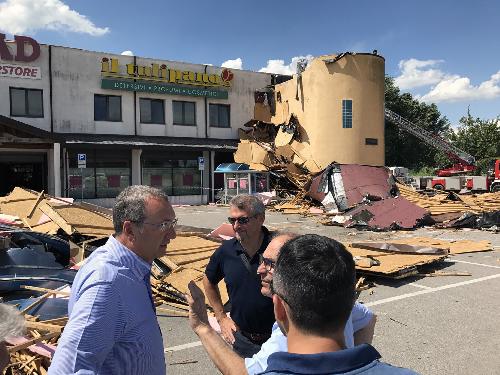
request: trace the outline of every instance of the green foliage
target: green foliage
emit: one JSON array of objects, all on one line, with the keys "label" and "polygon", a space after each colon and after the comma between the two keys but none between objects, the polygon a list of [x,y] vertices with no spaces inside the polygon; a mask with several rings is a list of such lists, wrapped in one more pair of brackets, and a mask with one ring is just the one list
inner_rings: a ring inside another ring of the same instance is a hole
[{"label": "green foliage", "polygon": [[[403,166],[413,170],[419,170],[425,167],[436,167],[441,160],[449,160],[444,154],[408,133],[399,129],[396,125],[386,121],[385,127],[386,161],[386,165],[393,166]],[[411,94],[407,93],[401,93],[391,77],[385,77],[385,106],[415,124],[427,130],[442,136],[449,131],[450,125],[446,117],[441,115],[435,104],[430,104],[422,103],[413,98]]]},{"label": "green foliage", "polygon": [[457,130],[449,133],[449,138],[454,145],[472,155],[476,158],[478,169],[476,172],[482,174],[486,173],[490,163],[500,155],[500,118],[492,120],[482,120],[479,118],[473,118],[470,113],[458,120],[460,124]]},{"label": "green foliage", "polygon": [[410,170],[409,173],[412,176],[432,176],[436,174],[436,168],[432,167],[423,167],[417,170]]}]

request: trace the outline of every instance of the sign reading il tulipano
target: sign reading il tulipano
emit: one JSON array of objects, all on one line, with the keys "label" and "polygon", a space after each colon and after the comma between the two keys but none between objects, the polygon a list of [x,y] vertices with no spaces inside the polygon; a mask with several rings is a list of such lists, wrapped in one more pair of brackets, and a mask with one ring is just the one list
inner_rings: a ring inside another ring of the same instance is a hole
[{"label": "sign reading il tulipano", "polygon": [[223,69],[220,75],[168,68],[165,64],[161,65],[154,63],[148,66],[136,65],[131,63],[125,65],[125,73],[121,73],[121,67],[118,59],[114,58],[103,58],[101,61],[101,71],[102,77],[101,84],[101,88],[106,89],[132,91],[157,93],[161,94],[208,97],[219,99],[228,99],[228,92],[225,90],[218,90],[214,88],[227,88],[231,86],[231,82],[234,76],[232,72],[228,69]]}]

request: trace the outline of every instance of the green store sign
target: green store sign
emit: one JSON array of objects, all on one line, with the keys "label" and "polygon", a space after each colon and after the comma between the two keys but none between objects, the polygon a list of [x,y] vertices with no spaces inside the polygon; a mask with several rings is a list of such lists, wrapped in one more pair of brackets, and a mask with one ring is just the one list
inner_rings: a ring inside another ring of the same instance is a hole
[{"label": "green store sign", "polygon": [[216,99],[228,99],[228,92],[214,89],[196,88],[187,87],[175,85],[166,84],[155,82],[142,81],[138,80],[136,82],[123,80],[102,78],[101,83],[101,88],[106,89],[128,91],[155,93],[169,95],[195,96],[202,97],[206,97]]}]

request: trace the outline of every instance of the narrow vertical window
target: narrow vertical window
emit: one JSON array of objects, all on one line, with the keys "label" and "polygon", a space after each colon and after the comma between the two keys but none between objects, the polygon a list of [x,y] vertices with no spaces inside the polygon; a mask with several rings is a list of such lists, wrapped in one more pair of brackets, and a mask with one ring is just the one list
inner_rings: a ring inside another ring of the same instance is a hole
[{"label": "narrow vertical window", "polygon": [[350,100],[344,99],[346,100],[342,100],[342,127],[345,128],[352,128],[352,100]]}]

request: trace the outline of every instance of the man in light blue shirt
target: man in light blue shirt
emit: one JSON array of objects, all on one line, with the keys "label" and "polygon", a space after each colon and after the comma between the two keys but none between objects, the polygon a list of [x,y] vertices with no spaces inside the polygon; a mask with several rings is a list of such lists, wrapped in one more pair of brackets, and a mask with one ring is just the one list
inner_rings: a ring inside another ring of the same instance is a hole
[{"label": "man in light blue shirt", "polygon": [[151,265],[154,259],[165,255],[167,246],[171,239],[175,238],[175,214],[168,200],[168,196],[161,190],[146,186],[130,186],[121,192],[113,209],[113,222],[115,234],[109,238],[106,244],[95,250],[78,272],[73,283],[68,307],[69,319],[61,337],[49,371],[49,375],[64,374],[123,374],[138,375],[142,374],[161,375],[166,374],[163,340],[157,320],[151,291],[150,278]]},{"label": "man in light blue shirt", "polygon": [[[242,358],[233,352],[206,322],[206,314],[203,294],[194,283],[190,286],[191,295],[187,296],[190,307],[190,325],[199,337],[212,360],[223,374],[239,374],[247,372],[251,375],[259,373],[266,369],[268,357],[275,352],[288,351],[287,339],[275,322],[273,326],[271,337],[262,345],[261,350],[250,358]],[[344,332],[345,342],[349,348],[364,343],[371,343],[373,336],[376,317],[370,310],[361,304],[356,303],[348,320]],[[272,297],[270,286],[273,278],[274,264],[283,245],[288,241],[298,236],[292,233],[276,233],[263,254],[263,260],[257,271],[261,278],[261,293],[268,297]]]}]

